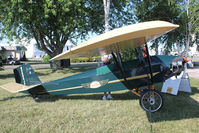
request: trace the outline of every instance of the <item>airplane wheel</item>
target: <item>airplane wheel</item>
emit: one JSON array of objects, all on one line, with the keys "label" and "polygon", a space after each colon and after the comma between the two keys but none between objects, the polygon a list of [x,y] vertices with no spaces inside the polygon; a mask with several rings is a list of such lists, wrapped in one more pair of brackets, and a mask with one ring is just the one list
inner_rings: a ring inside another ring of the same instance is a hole
[{"label": "airplane wheel", "polygon": [[145,90],[139,100],[140,105],[145,111],[150,112],[155,112],[159,110],[163,105],[163,100],[161,95],[158,91],[154,90],[147,90],[146,92]]}]

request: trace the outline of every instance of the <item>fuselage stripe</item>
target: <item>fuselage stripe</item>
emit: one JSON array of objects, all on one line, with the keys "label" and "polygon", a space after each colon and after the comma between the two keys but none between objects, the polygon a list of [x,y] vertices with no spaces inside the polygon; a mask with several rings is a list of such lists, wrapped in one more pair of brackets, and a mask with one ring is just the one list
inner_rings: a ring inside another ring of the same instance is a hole
[{"label": "fuselage stripe", "polygon": [[[83,86],[76,86],[78,87],[74,87],[62,89],[52,90],[46,92],[53,92],[62,91],[76,89],[83,88]],[[136,77],[130,77],[126,79],[129,80],[144,78],[149,77],[148,74],[143,74],[145,75],[134,76]],[[119,79],[117,80],[109,81],[108,84],[120,82],[123,82],[125,80],[123,79]],[[154,74],[153,72],[153,76],[157,75],[159,72],[155,72]]]}]

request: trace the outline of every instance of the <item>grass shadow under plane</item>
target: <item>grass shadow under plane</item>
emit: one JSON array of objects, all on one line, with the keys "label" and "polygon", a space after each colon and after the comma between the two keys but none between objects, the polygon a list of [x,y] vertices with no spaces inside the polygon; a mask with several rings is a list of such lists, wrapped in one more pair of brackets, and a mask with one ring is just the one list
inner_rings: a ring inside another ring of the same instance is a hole
[{"label": "grass shadow under plane", "polygon": [[5,80],[7,78],[14,78],[14,74],[8,74],[4,75],[6,74],[1,75],[0,73],[0,79],[4,79]]},{"label": "grass shadow under plane", "polygon": [[[199,90],[196,89],[198,88],[192,87],[192,93],[180,92],[179,92],[177,96],[175,96],[167,94],[163,94],[164,101],[164,105],[162,109],[160,111],[153,113],[151,113],[151,120],[152,122],[167,121],[177,120],[193,118],[199,118],[199,102],[198,102],[192,98],[191,99],[191,95],[196,94],[194,93],[199,93]],[[150,121],[150,113],[146,112],[148,113],[146,113],[149,121]]]},{"label": "grass shadow under plane", "polygon": [[[37,102],[53,102],[61,99],[70,100],[81,100],[79,99],[86,100],[101,100],[103,95],[104,94],[89,94],[91,95],[87,94],[89,95],[47,95],[39,97],[39,99],[37,99]],[[112,94],[113,99],[114,98],[113,100],[126,100],[139,99],[139,97],[138,97],[131,92],[124,92],[126,93],[116,94]]]},{"label": "grass shadow under plane", "polygon": [[60,69],[56,71],[53,71],[49,69],[48,71],[45,71],[45,73],[41,71],[37,71],[40,70],[46,70],[46,68],[39,68],[35,69],[36,74],[39,76],[43,76],[48,75],[52,73],[56,73],[55,72],[64,74],[73,73],[79,73],[84,72],[95,68],[84,66],[82,67],[72,67]]},{"label": "grass shadow under plane", "polygon": [[[175,96],[166,94],[162,94],[164,99],[164,104],[163,108],[159,111],[154,113],[151,113],[151,122],[169,121],[176,120],[186,119],[193,118],[199,118],[199,103],[190,96],[197,93],[199,93],[199,91],[196,87],[192,87],[192,93],[179,92],[178,96]],[[80,94],[82,95],[49,95],[41,96],[37,99],[35,101],[39,103],[40,102],[54,102],[58,100],[101,100],[103,95],[104,94],[92,94],[84,95]],[[129,92],[127,92],[112,94],[114,100],[139,100],[139,97],[138,97],[131,92],[127,91]],[[15,96],[5,98],[0,100],[1,101],[5,101],[13,99],[22,99],[28,97],[30,97],[30,95],[21,95],[23,96],[19,96],[13,97]],[[149,121],[150,121],[150,115],[147,111],[146,113]]]},{"label": "grass shadow under plane", "polygon": [[[82,95],[43,95],[39,96],[39,98],[34,100],[37,102],[54,102],[58,100],[82,100],[80,99],[85,100],[101,100],[103,95],[104,94],[92,94],[84,95],[80,94]],[[138,101],[139,97],[138,97],[131,92],[126,92],[124,93],[112,94],[113,100],[128,100],[137,99]],[[13,100],[16,99],[22,99],[28,97],[32,97],[29,95],[23,95],[21,96],[13,96],[1,99],[0,100],[1,101],[5,101],[13,99]]]},{"label": "grass shadow under plane", "polygon": [[1,101],[5,101],[15,99],[22,99],[28,97],[32,97],[29,95],[23,95],[19,96],[14,96],[8,97],[1,99],[0,100]]}]

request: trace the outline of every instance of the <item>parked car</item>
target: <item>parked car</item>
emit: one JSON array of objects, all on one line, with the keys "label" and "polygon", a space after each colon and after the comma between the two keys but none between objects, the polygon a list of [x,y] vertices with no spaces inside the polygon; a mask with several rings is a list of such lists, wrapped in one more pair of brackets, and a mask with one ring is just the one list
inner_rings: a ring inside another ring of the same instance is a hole
[{"label": "parked car", "polygon": [[20,64],[20,60],[15,59],[11,58],[8,58],[7,60],[7,64],[10,65],[19,65]]}]

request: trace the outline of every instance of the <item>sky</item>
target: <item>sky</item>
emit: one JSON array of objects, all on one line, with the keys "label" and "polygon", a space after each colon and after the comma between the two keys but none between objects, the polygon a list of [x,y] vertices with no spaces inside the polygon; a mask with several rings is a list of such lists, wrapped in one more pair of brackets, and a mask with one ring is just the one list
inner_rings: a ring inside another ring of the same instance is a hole
[{"label": "sky", "polygon": [[2,39],[4,40],[0,40],[0,45],[3,44],[7,44],[7,39]]}]

